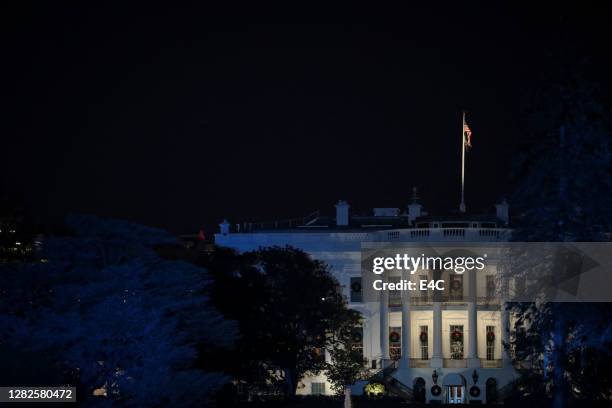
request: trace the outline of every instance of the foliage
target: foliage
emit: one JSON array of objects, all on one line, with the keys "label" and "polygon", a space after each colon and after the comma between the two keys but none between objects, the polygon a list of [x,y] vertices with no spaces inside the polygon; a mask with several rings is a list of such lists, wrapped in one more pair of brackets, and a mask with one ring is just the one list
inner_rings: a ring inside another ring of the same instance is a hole
[{"label": "foliage", "polygon": [[355,384],[356,382],[365,378],[367,371],[364,366],[364,360],[362,351],[354,347],[353,332],[355,326],[360,323],[357,316],[348,317],[346,323],[333,334],[331,345],[328,349],[330,357],[330,362],[325,364],[325,374],[327,378],[331,383],[334,391],[339,394],[345,392],[345,389]]},{"label": "foliage", "polygon": [[364,387],[364,391],[367,396],[381,396],[385,394],[385,386],[381,383],[369,383]]},{"label": "foliage", "polygon": [[324,263],[313,259],[301,250],[290,247],[270,247],[239,255],[228,249],[219,248],[203,263],[212,271],[215,281],[213,296],[216,305],[227,317],[238,321],[241,335],[235,354],[236,361],[222,361],[232,368],[231,373],[251,387],[281,392],[289,396],[295,394],[298,381],[306,372],[318,372],[325,367],[320,350],[332,345],[332,337],[328,336],[348,321],[354,322],[355,312],[348,309],[339,284],[333,277]]},{"label": "foliage", "polygon": [[[157,405],[188,406],[205,403],[213,392],[228,379],[219,372],[206,372],[193,367],[196,357],[196,343],[215,351],[229,347],[236,335],[234,324],[225,320],[211,305],[208,295],[211,281],[206,271],[186,263],[159,260],[152,248],[154,244],[172,241],[172,237],[160,231],[123,222],[103,220],[92,217],[75,217],[68,221],[76,233],[69,237],[47,239],[42,246],[47,263],[11,265],[3,271],[2,291],[8,301],[0,309],[0,323],[5,329],[0,338],[6,349],[44,357],[38,366],[22,367],[21,372],[10,375],[23,378],[22,384],[39,382],[35,371],[53,372],[56,383],[77,384],[80,402],[90,405],[112,405],[119,401],[126,406],[153,406]],[[12,357],[6,354],[2,360],[8,360]]]},{"label": "foliage", "polygon": [[612,229],[612,163],[612,114],[597,92],[597,85],[583,78],[577,72],[571,72],[556,81],[548,81],[534,98],[527,117],[525,134],[533,142],[517,159],[515,173],[517,183],[513,204],[519,211],[517,230],[514,235],[516,241],[594,241],[603,239]]},{"label": "foliage", "polygon": [[[559,79],[548,81],[532,104],[528,122],[528,133],[534,143],[517,163],[517,187],[513,202],[520,214],[515,220],[514,241],[589,241],[608,240],[612,229],[612,164],[610,112],[600,99],[594,84],[587,81],[574,71],[566,73]],[[606,375],[600,376],[602,365],[610,365],[612,358],[610,317],[612,309],[606,304],[523,303],[514,305],[513,310],[517,315],[515,334],[510,346],[514,350],[517,367],[522,375],[518,385],[521,393],[532,398],[552,398],[556,406],[561,406],[572,398],[587,401],[611,400],[612,390]],[[534,274],[540,266],[532,265]]]}]

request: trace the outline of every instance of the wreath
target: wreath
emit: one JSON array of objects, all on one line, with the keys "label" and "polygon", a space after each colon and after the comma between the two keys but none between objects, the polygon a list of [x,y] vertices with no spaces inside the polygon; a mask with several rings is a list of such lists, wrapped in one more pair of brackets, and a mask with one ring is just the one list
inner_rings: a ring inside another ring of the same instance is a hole
[{"label": "wreath", "polygon": [[494,332],[487,332],[487,336],[486,334],[487,341],[492,342],[495,340],[495,336]]},{"label": "wreath", "polygon": [[356,333],[353,333],[352,339],[354,343],[360,343],[362,340],[362,334],[358,332],[354,332]]},{"label": "wreath", "polygon": [[451,339],[454,341],[461,341],[463,337],[463,333],[457,330],[451,334]]},{"label": "wreath", "polygon": [[428,333],[424,331],[422,331],[419,337],[421,342],[427,342],[428,338]]},{"label": "wreath", "polygon": [[473,398],[479,397],[481,392],[479,387],[475,385],[474,385],[470,388],[469,392],[471,397],[475,397]]},{"label": "wreath", "polygon": [[441,393],[441,387],[437,385],[435,385],[431,387],[431,394],[434,396],[439,396]]},{"label": "wreath", "polygon": [[400,336],[399,333],[395,332],[391,332],[389,336],[390,341],[393,342],[398,342],[400,340]]},{"label": "wreath", "polygon": [[356,281],[351,284],[351,290],[354,292],[361,292],[362,287],[360,282],[359,282]]},{"label": "wreath", "polygon": [[459,280],[453,280],[451,283],[451,288],[453,291],[457,291],[461,289],[461,281]]}]

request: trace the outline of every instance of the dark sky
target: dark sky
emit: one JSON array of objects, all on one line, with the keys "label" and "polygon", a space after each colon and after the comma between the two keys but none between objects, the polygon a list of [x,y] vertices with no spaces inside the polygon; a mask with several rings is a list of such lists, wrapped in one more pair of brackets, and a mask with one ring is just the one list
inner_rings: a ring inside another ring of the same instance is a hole
[{"label": "dark sky", "polygon": [[241,8],[214,10],[207,6],[166,8],[122,5],[112,8],[95,4],[19,2],[2,10],[4,67],[1,183],[2,193],[19,199],[36,222],[53,223],[69,212],[89,213],[137,221],[179,233],[196,231],[203,225],[209,232],[223,216],[233,221],[260,220],[300,216],[318,209],[330,213],[337,199],[348,199],[356,211],[367,212],[374,206],[402,207],[409,201],[411,186],[418,186],[426,206],[439,212],[457,208],[459,192],[461,109],[467,109],[475,144],[468,156],[466,198],[469,209],[487,209],[511,188],[507,181],[521,131],[519,124],[523,97],[555,68],[547,56],[568,48],[572,54],[590,56],[600,65],[609,49],[610,19],[605,10],[582,5],[580,9],[549,5],[535,11],[530,4],[488,2],[409,9],[319,11],[307,24],[284,24],[315,10],[266,10]]}]

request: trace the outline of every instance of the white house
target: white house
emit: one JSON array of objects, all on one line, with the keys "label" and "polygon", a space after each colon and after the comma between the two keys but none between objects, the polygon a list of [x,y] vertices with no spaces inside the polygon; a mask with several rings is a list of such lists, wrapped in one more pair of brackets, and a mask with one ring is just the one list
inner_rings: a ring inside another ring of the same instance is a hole
[{"label": "white house", "polygon": [[[225,221],[220,225],[221,231],[215,237],[216,244],[244,251],[254,250],[260,247],[289,245],[300,248],[315,258],[326,262],[343,287],[351,306],[363,314],[363,327],[355,332],[355,346],[361,348],[368,365],[386,385],[389,392],[406,398],[429,402],[456,403],[495,402],[504,394],[516,373],[502,344],[508,340],[509,315],[491,289],[499,277],[494,262],[482,270],[465,275],[460,279],[448,276],[443,278],[462,295],[458,297],[411,296],[383,291],[378,302],[364,302],[362,286],[361,251],[363,242],[462,242],[506,242],[510,235],[508,205],[505,201],[497,205],[495,214],[472,216],[462,213],[455,216],[436,217],[425,214],[415,196],[404,212],[394,208],[376,208],[371,216],[352,215],[349,204],[344,201],[337,202],[335,216],[323,216],[317,213],[301,219],[265,224],[250,224],[232,225]],[[323,374],[302,378],[298,388],[299,394],[333,394]],[[353,391],[357,394],[362,392],[364,384],[357,384]]]}]

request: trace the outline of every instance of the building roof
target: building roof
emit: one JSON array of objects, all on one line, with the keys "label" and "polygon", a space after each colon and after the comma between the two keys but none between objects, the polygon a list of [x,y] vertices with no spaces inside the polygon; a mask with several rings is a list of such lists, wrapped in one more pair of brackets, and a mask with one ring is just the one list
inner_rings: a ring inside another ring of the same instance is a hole
[{"label": "building roof", "polygon": [[452,227],[454,223],[458,227],[468,227],[462,224],[478,223],[480,228],[502,228],[502,221],[492,214],[454,214],[441,216],[425,215],[416,218],[413,224],[406,213],[395,216],[379,216],[351,214],[347,226],[337,226],[335,216],[321,214],[317,212],[305,217],[279,221],[256,223],[245,223],[232,225],[231,232],[259,232],[280,233],[285,232],[300,233],[310,233],[333,230],[345,232],[372,230],[385,230],[407,228],[432,227],[434,223],[439,223],[441,227]]}]

